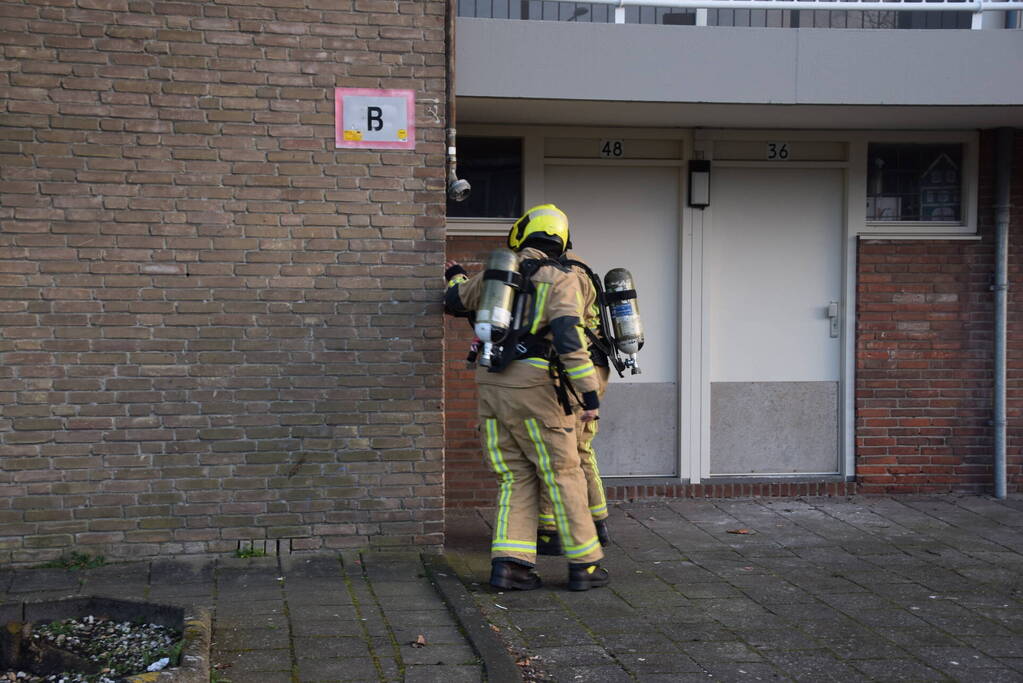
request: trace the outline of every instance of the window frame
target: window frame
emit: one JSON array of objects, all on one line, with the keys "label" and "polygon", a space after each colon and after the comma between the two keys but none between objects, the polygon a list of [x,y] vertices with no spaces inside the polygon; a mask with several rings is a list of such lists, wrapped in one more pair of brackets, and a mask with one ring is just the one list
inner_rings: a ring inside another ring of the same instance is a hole
[{"label": "window frame", "polygon": [[[525,136],[506,133],[500,134],[464,131],[460,134],[462,138],[501,138],[518,140],[520,148],[520,165],[519,188],[523,211],[527,205],[525,196],[527,167],[526,169],[527,143]],[[446,200],[445,213],[449,227],[448,234],[458,234],[459,230],[451,231],[451,226],[467,225],[484,226],[498,224],[505,226],[515,221],[520,216],[500,217],[471,216],[461,217],[455,217],[447,214],[447,203],[451,200]],[[456,138],[456,150],[460,148]],[[461,159],[456,159],[456,163]]]},{"label": "window frame", "polygon": [[[975,132],[953,131],[877,131],[864,134],[862,138],[853,143],[853,171],[857,176],[853,185],[852,205],[860,207],[862,220],[857,221],[859,235],[872,237],[887,236],[899,237],[912,236],[972,235],[977,233],[979,133]],[[962,149],[962,162],[960,196],[960,219],[956,221],[884,221],[868,220],[866,213],[868,190],[869,167],[868,148],[871,143],[884,144],[959,144]]]}]

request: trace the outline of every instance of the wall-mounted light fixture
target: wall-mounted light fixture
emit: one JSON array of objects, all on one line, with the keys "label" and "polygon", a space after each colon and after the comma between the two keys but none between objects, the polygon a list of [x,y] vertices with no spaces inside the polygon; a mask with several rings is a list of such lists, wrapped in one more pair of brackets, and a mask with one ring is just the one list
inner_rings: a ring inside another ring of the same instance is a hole
[{"label": "wall-mounted light fixture", "polygon": [[710,203],[710,174],[711,162],[707,160],[690,160],[689,165],[688,194],[688,206],[696,208],[705,209]]}]

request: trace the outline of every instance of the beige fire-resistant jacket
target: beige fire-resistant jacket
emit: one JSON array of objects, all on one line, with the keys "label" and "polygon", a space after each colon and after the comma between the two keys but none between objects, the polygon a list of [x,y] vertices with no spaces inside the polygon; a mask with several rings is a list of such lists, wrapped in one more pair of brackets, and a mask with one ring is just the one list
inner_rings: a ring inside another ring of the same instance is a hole
[{"label": "beige fire-resistant jacket", "polygon": [[[580,396],[598,390],[598,380],[589,352],[583,324],[586,301],[578,275],[569,269],[546,263],[538,269],[531,279],[535,287],[535,305],[529,328],[532,333],[541,334],[552,343],[554,349],[564,366],[575,390]],[[477,383],[511,387],[529,387],[552,383],[547,359],[529,357],[514,361],[502,373],[491,372],[485,367],[478,368],[476,377]],[[450,281],[445,300],[447,312],[457,314],[477,310],[484,284],[482,272],[460,282]],[[537,249],[525,248],[518,254],[519,262],[529,259],[547,259],[545,255]]]}]

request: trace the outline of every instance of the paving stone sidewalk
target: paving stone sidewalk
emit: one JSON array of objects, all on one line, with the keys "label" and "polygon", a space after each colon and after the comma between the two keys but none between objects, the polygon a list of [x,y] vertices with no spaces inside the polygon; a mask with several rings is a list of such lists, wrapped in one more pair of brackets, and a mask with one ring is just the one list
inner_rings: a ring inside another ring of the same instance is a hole
[{"label": "paving stone sidewalk", "polygon": [[533,680],[601,682],[628,681],[683,683],[687,681],[961,681],[970,683],[1023,681],[1023,496],[1000,501],[985,497],[936,496],[924,497],[829,499],[685,500],[616,506],[609,521],[613,539],[604,564],[613,573],[610,587],[579,593],[568,592],[564,558],[542,558],[538,565],[546,587],[532,592],[496,592],[487,585],[490,511],[449,511],[447,556],[487,620],[495,626],[513,651],[532,660],[542,673]]},{"label": "paving stone sidewalk", "polygon": [[[36,569],[0,570],[0,603],[80,595],[98,595],[178,605],[202,605],[213,610],[213,648],[210,659],[216,667],[214,681],[238,683],[304,683],[346,681],[406,681],[410,683],[458,683],[483,680],[483,667],[452,612],[438,593],[419,554],[374,553],[334,555],[306,555],[218,560],[165,560],[112,564],[92,570]],[[412,646],[421,636],[427,645]]]}]

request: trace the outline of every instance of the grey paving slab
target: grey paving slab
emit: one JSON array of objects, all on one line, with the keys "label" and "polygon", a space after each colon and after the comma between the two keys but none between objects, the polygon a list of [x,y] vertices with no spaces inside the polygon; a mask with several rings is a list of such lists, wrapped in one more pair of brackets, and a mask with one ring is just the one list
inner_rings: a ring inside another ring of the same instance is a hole
[{"label": "grey paving slab", "polygon": [[275,611],[255,613],[233,613],[221,606],[217,611],[216,625],[217,629],[240,628],[253,628],[282,629],[286,631],[289,627],[289,615],[284,613],[283,607]]},{"label": "grey paving slab", "polygon": [[960,640],[989,656],[997,658],[1018,658],[1023,659],[1023,638],[1016,636],[996,637],[961,636]]},{"label": "grey paving slab", "polygon": [[616,656],[626,653],[634,652],[647,653],[668,653],[675,652],[677,648],[672,640],[658,632],[611,634],[601,638],[601,645]]},{"label": "grey paving slab", "polygon": [[796,629],[788,628],[778,628],[769,630],[742,631],[736,632],[736,636],[754,650],[761,654],[770,651],[776,651],[791,652],[807,650],[819,650],[824,648],[824,643],[810,634]]},{"label": "grey paving slab", "polygon": [[587,681],[593,683],[632,683],[635,679],[620,666],[614,665],[612,666],[554,666],[547,669],[551,676],[551,680],[558,681]]},{"label": "grey paving slab", "polygon": [[371,680],[379,676],[378,664],[370,657],[347,657],[341,658],[321,657],[299,658],[297,664],[298,677],[302,681],[332,681]]},{"label": "grey paving slab", "polygon": [[681,650],[690,657],[702,665],[708,667],[716,662],[758,662],[763,661],[762,655],[745,643],[740,641],[712,641],[710,642],[686,642],[681,644]]},{"label": "grey paving slab", "polygon": [[716,622],[710,623],[696,623],[682,622],[676,623],[662,622],[657,625],[658,630],[666,636],[677,643],[715,641],[737,641],[740,639],[735,632]]},{"label": "grey paving slab", "polygon": [[975,669],[961,672],[955,671],[949,671],[943,672],[954,680],[961,683],[1011,683],[1023,680],[1023,676],[1017,672],[1012,670],[998,669]]},{"label": "grey paving slab", "polygon": [[28,570],[16,570],[8,587],[8,592],[14,596],[25,593],[46,593],[51,594],[61,591],[76,592],[79,586],[81,575],[62,569],[30,569]]},{"label": "grey paving slab", "polygon": [[[684,500],[616,505],[610,520],[613,540],[605,564],[613,569],[611,588],[572,596],[556,578],[539,591],[501,598],[485,588],[489,566],[485,538],[469,539],[469,533],[489,533],[477,510],[447,550],[481,612],[528,653],[576,644],[592,657],[603,650],[634,680],[778,680],[968,680],[938,661],[970,652],[980,679],[1016,680],[1023,668],[1023,579],[1023,541],[1020,537],[1023,497],[1008,502],[976,497],[938,496],[912,499]],[[560,680],[585,680],[566,676],[621,676],[620,671],[592,662],[561,665],[550,670]],[[660,671],[657,655],[685,657],[703,671]],[[649,643],[650,666],[644,669],[636,663],[644,637]],[[550,634],[543,624],[564,625],[558,634]],[[552,564],[546,557],[540,565],[545,573]],[[739,527],[752,533],[728,534]]]},{"label": "grey paving slab", "polygon": [[663,673],[695,673],[704,671],[703,667],[681,653],[675,652],[671,653],[657,652],[650,653],[644,652],[617,653],[616,658],[623,668],[642,680],[650,674]]},{"label": "grey paving slab", "polygon": [[396,642],[400,644],[414,643],[421,634],[429,644],[456,644],[465,642],[465,636],[457,626],[451,625],[420,627],[410,627],[398,625],[393,628],[393,635]]},{"label": "grey paving slab", "polygon": [[356,657],[370,657],[370,648],[366,641],[363,637],[346,637],[326,636],[322,637],[304,636],[295,636],[291,642],[298,659],[307,658]]},{"label": "grey paving slab", "polygon": [[850,664],[873,681],[937,681],[948,680],[944,673],[920,661],[911,659],[878,659],[874,660],[859,660]]},{"label": "grey paving slab", "polygon": [[463,642],[457,644],[428,644],[422,647],[412,647],[409,643],[401,648],[401,659],[407,665],[475,665],[479,659],[471,647]]},{"label": "grey paving slab", "polygon": [[836,658],[833,653],[822,650],[790,651],[781,650],[765,652],[764,656],[777,670],[782,671],[788,676],[797,681],[863,681],[868,680],[865,674],[853,668],[846,663]]},{"label": "grey paving slab", "polygon": [[415,665],[407,667],[404,678],[405,683],[479,683],[484,680],[482,665],[470,665],[454,666],[444,665],[440,666],[434,665]]},{"label": "grey paving slab", "polygon": [[229,677],[240,678],[244,674],[253,674],[257,672],[282,671],[290,672],[292,667],[291,654],[287,648],[273,650],[239,651],[222,651],[216,648],[213,654],[214,666],[218,665],[231,672]]},{"label": "grey paving slab", "polygon": [[150,582],[155,585],[164,584],[173,584],[194,583],[213,584],[215,566],[203,558],[191,558],[189,559],[160,559],[151,561],[149,570]]},{"label": "grey paving slab", "polygon": [[215,637],[219,648],[226,651],[233,650],[241,650],[246,651],[272,649],[288,649],[290,637],[288,629],[272,628],[218,628],[215,632]]}]

